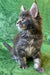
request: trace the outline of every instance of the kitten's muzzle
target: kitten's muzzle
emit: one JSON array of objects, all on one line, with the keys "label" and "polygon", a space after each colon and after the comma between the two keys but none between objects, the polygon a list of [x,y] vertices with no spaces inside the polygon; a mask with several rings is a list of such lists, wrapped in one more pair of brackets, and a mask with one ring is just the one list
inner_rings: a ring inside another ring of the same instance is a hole
[{"label": "kitten's muzzle", "polygon": [[21,23],[22,21],[22,19],[19,19],[17,22],[17,24]]}]

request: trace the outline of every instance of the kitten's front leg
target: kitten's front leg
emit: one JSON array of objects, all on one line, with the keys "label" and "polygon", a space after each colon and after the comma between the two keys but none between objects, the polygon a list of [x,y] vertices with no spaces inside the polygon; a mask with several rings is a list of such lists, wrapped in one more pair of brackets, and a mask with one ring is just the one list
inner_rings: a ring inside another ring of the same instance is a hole
[{"label": "kitten's front leg", "polygon": [[43,70],[45,69],[41,68],[41,61],[40,54],[37,54],[33,60],[34,60],[34,68],[37,72],[41,73],[45,71]]},{"label": "kitten's front leg", "polygon": [[19,57],[18,64],[19,62],[19,67],[23,69],[27,68],[26,61],[26,57],[21,57],[23,58]]},{"label": "kitten's front leg", "polygon": [[41,68],[41,60],[39,58],[35,58],[37,59],[34,59],[34,68],[36,71],[41,73],[45,71],[43,70],[45,69]]}]

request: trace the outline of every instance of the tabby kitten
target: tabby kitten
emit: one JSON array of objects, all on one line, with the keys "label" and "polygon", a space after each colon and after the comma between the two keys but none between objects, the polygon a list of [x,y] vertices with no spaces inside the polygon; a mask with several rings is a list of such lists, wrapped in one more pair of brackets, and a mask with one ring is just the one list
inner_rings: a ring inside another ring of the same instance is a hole
[{"label": "tabby kitten", "polygon": [[40,51],[42,43],[42,33],[41,22],[41,18],[39,14],[38,8],[36,2],[34,2],[30,9],[31,10],[26,10],[22,4],[21,10],[24,12],[21,13],[17,22],[17,25],[15,25],[19,28],[20,32],[16,35],[18,36],[15,36],[13,43],[14,45],[12,49],[7,43],[3,43],[5,46],[10,52],[11,56],[15,61],[19,63],[20,68],[24,69],[27,68],[26,59],[27,58],[32,57],[34,62],[34,69],[39,72],[42,73],[44,69],[42,68],[41,67],[41,51]]}]

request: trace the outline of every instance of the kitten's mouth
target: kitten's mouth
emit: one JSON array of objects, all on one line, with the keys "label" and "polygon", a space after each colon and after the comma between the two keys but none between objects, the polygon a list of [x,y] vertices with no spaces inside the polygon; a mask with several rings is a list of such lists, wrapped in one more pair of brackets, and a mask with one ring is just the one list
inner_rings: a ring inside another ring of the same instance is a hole
[{"label": "kitten's mouth", "polygon": [[17,26],[19,30],[26,30],[24,23],[23,25],[17,24],[15,25]]}]

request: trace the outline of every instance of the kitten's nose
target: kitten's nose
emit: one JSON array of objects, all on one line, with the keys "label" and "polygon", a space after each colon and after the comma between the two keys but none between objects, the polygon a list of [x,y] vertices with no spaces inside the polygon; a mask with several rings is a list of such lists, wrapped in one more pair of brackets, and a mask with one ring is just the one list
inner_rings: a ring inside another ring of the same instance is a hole
[{"label": "kitten's nose", "polygon": [[19,19],[17,22],[18,25],[22,20],[23,19]]}]

